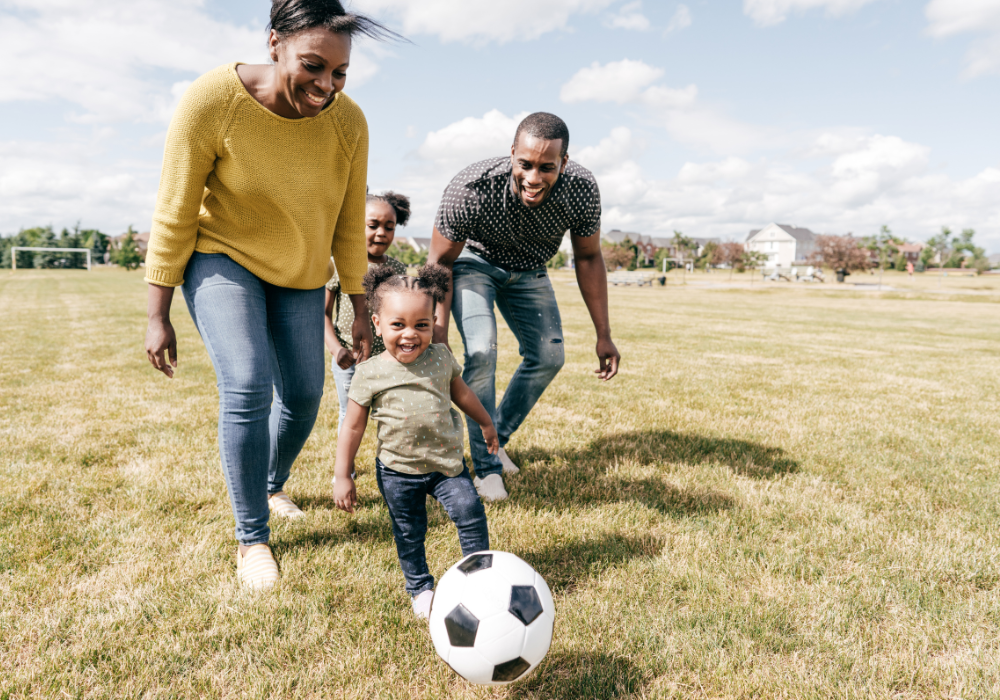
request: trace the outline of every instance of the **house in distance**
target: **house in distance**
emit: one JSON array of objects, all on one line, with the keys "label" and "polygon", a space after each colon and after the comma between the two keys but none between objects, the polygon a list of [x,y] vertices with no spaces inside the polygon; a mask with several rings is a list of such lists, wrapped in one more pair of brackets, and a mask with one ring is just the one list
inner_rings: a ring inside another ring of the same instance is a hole
[{"label": "house in distance", "polygon": [[760,229],[752,230],[746,240],[746,248],[751,251],[761,252],[768,256],[764,268],[787,268],[797,264],[805,264],[809,257],[815,250],[817,234],[805,228],[782,224],[772,223]]}]

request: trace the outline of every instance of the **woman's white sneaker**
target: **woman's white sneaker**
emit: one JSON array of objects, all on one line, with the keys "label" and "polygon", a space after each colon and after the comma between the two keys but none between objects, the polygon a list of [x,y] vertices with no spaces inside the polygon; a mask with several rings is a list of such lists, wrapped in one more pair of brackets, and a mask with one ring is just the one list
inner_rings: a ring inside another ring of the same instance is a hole
[{"label": "woman's white sneaker", "polygon": [[500,447],[498,451],[497,455],[501,462],[503,474],[513,475],[518,473],[519,469],[508,456],[504,448]]},{"label": "woman's white sneaker", "polygon": [[474,484],[480,496],[486,502],[504,500],[508,498],[508,493],[505,488],[501,475],[497,474],[492,474],[481,479],[477,476],[474,480]]}]

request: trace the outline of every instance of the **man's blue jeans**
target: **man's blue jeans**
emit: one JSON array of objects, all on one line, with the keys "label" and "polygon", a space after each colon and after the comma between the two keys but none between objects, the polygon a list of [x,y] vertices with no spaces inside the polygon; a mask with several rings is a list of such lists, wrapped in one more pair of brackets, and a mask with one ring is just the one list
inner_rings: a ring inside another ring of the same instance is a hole
[{"label": "man's blue jeans", "polygon": [[431,496],[440,502],[457,528],[463,556],[489,549],[488,525],[484,507],[473,484],[467,466],[459,476],[449,477],[437,472],[415,475],[400,473],[386,467],[376,457],[376,471],[377,483],[388,508],[397,552],[406,583],[406,590],[412,596],[434,588],[434,579],[428,569],[424,544],[427,530],[426,497]]},{"label": "man's blue jeans", "polygon": [[282,490],[294,462],[314,426],[323,392],[324,376],[324,289],[300,290],[279,287],[264,282],[225,255],[194,253],[187,266],[183,291],[189,312],[204,342],[216,372],[220,403],[218,437],[222,466],[236,523],[236,540],[248,546],[269,541],[267,496]]},{"label": "man's blue jeans", "polygon": [[[551,283],[545,268],[521,272],[509,272],[493,265],[465,249],[453,264],[453,294],[452,311],[465,348],[463,378],[480,400],[493,420],[502,447],[522,423],[543,392],[564,364],[564,349],[561,319]],[[496,406],[497,327],[494,305],[498,308],[517,340],[522,361],[507,387],[500,405]],[[498,456],[488,453],[481,429],[475,421],[467,420],[473,466],[479,478],[503,472]]]}]

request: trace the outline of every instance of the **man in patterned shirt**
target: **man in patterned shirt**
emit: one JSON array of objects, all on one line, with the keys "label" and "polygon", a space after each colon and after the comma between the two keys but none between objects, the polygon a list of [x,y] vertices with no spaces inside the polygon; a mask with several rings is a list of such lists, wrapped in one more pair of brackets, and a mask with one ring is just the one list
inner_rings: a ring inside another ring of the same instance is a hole
[{"label": "man in patterned shirt", "polygon": [[[610,336],[606,272],[600,245],[600,194],[593,174],[568,158],[569,131],[562,119],[550,113],[534,113],[525,118],[517,128],[510,155],[474,163],[459,173],[446,188],[436,218],[428,262],[440,264],[453,271],[452,289],[438,309],[433,342],[447,343],[449,318],[452,311],[465,347],[464,379],[486,408],[497,429],[501,446],[498,455],[490,455],[478,425],[467,420],[477,488],[484,500],[502,500],[508,497],[501,474],[519,471],[502,449],[565,362],[560,314],[546,268],[568,229],[573,247],[577,281],[597,332],[598,378],[609,381],[617,372],[620,356]],[[497,329],[494,303],[518,340],[522,361],[509,384],[500,405],[496,406]]]}]

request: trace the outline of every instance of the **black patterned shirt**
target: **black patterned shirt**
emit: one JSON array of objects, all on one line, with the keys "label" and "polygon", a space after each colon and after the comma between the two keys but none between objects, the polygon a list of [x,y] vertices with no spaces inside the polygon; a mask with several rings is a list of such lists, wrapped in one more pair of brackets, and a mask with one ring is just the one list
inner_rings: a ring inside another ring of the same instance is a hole
[{"label": "black patterned shirt", "polygon": [[465,241],[468,249],[494,265],[508,271],[524,271],[543,267],[556,254],[567,229],[575,236],[590,237],[599,231],[601,214],[600,193],[595,179],[589,170],[571,160],[540,206],[526,207],[513,189],[512,164],[509,155],[486,160],[470,165],[455,176],[444,192],[434,224],[445,238],[457,242]]}]

